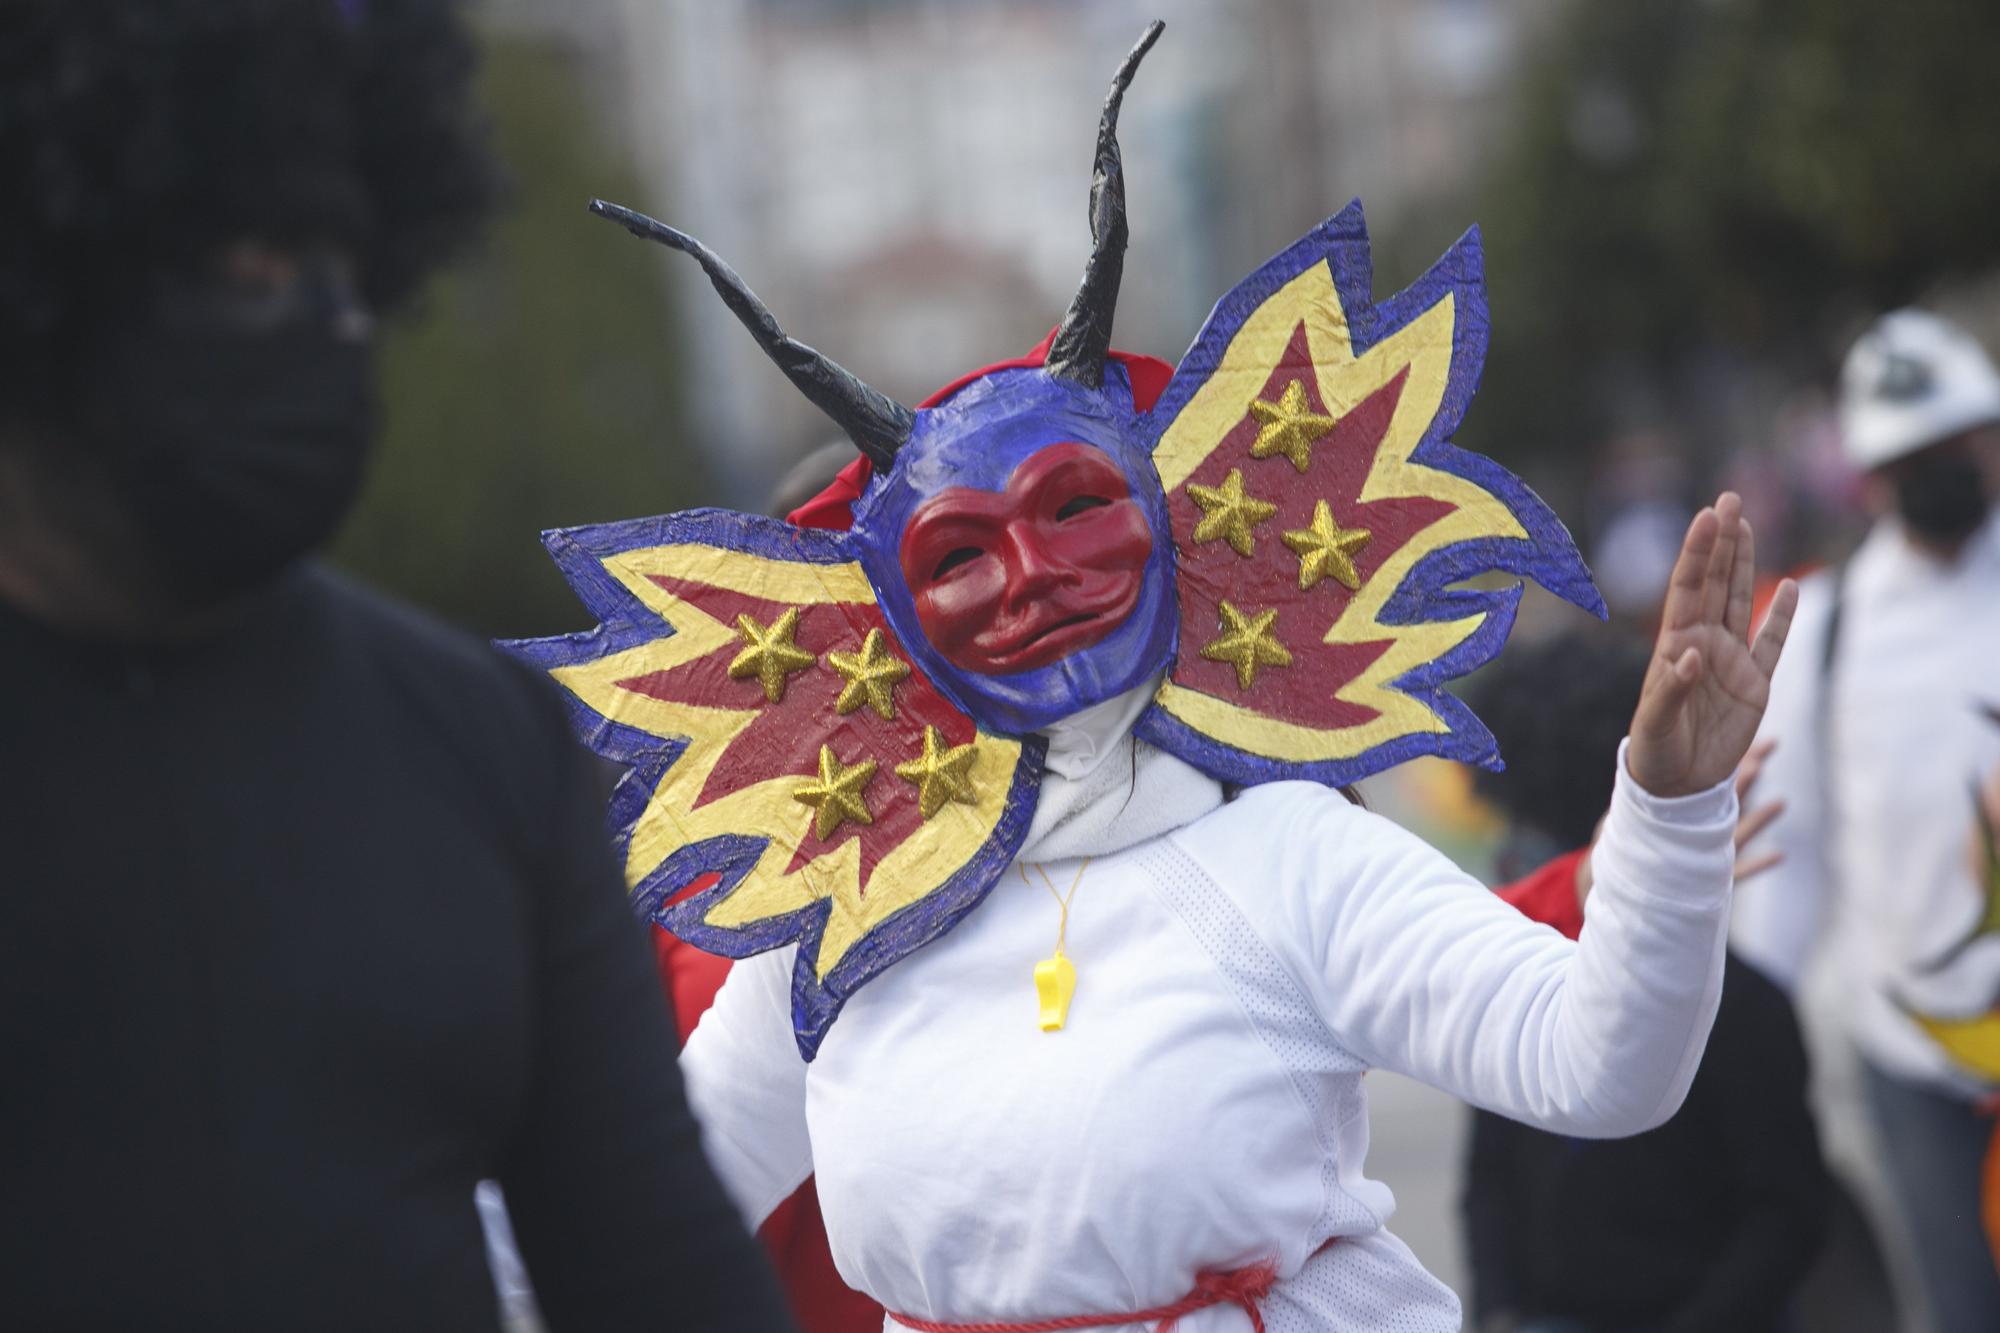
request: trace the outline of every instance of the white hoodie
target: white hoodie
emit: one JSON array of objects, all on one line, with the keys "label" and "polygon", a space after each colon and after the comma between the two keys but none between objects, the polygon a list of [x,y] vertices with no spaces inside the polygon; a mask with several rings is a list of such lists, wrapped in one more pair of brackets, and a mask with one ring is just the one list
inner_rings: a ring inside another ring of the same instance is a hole
[{"label": "white hoodie", "polygon": [[[1009,872],[952,932],[887,970],[850,999],[811,1065],[801,1062],[790,1032],[791,947],[737,964],[684,1054],[689,1090],[717,1170],[753,1226],[814,1171],[834,1257],[844,1280],[892,1310],[939,1322],[1021,1321],[1164,1306],[1189,1292],[1198,1273],[1276,1259],[1280,1281],[1262,1309],[1269,1333],[1445,1333],[1460,1327],[1458,1300],[1386,1228],[1393,1195],[1361,1173],[1368,1140],[1364,1072],[1387,1068],[1543,1128],[1580,1136],[1627,1136],[1664,1122],[1678,1107],[1694,1074],[1719,997],[1736,809],[1730,784],[1675,801],[1648,797],[1621,769],[1580,944],[1527,920],[1419,839],[1315,784],[1270,783],[1227,803],[1214,781],[1128,735],[1144,691],[1069,719],[1053,730],[1043,796],[1023,854],[1065,892],[1089,855],[1069,916],[1067,951],[1079,977],[1066,1028],[1040,1032],[1031,969],[1054,949],[1060,910],[1036,873]],[[1183,1317],[1180,1333],[1243,1333],[1249,1319],[1233,1305]]]}]

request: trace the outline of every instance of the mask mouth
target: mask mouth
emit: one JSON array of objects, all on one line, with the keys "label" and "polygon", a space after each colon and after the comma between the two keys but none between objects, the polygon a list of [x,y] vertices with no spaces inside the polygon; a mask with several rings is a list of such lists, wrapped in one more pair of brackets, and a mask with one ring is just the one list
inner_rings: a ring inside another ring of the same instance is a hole
[{"label": "mask mouth", "polygon": [[1143,585],[1143,573],[1135,569],[1095,596],[1085,597],[1073,588],[1058,588],[1036,601],[1028,617],[1002,624],[979,636],[973,647],[983,671],[995,675],[1008,675],[1042,668],[1104,640],[1122,624],[1137,604]]}]

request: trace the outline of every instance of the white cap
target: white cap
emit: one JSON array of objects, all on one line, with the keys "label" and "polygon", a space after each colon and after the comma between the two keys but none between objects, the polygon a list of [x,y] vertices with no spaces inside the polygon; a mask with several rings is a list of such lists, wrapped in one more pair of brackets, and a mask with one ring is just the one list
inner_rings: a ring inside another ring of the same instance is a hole
[{"label": "white cap", "polygon": [[1844,451],[1852,464],[1868,471],[1975,427],[2000,420],[2000,373],[1979,343],[1958,326],[1927,312],[1911,308],[1892,312],[1879,319],[1852,347],[1842,369],[1840,413]]}]

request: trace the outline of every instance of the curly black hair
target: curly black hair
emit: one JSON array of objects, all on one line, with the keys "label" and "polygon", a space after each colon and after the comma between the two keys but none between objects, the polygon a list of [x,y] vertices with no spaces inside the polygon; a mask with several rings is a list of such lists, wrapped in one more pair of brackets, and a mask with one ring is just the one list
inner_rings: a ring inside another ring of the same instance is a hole
[{"label": "curly black hair", "polygon": [[0,416],[62,417],[84,387],[71,382],[81,345],[141,307],[154,274],[198,265],[234,240],[337,246],[353,258],[364,292],[378,308],[392,308],[477,228],[496,195],[497,173],[468,93],[475,55],[452,0],[6,0],[0,4]]},{"label": "curly black hair", "polygon": [[1474,780],[1475,791],[1501,809],[1514,823],[1535,829],[1566,849],[1586,845],[1610,803],[1619,746],[1630,725],[1651,655],[1646,645],[1612,630],[1601,627],[1560,633],[1536,642],[1512,646],[1471,684],[1467,700],[1493,733],[1507,768],[1499,772],[1479,771]]}]

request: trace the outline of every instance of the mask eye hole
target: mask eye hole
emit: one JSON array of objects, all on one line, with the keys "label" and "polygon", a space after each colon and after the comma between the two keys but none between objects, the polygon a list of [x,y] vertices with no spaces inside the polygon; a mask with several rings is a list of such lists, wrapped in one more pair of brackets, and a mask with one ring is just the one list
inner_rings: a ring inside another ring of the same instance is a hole
[{"label": "mask eye hole", "polygon": [[968,546],[953,549],[939,561],[932,574],[933,579],[941,578],[951,571],[980,557],[984,553],[978,548]]},{"label": "mask eye hole", "polygon": [[1055,517],[1058,522],[1066,521],[1092,509],[1109,506],[1110,500],[1092,495],[1079,495],[1065,502],[1058,510]]}]

